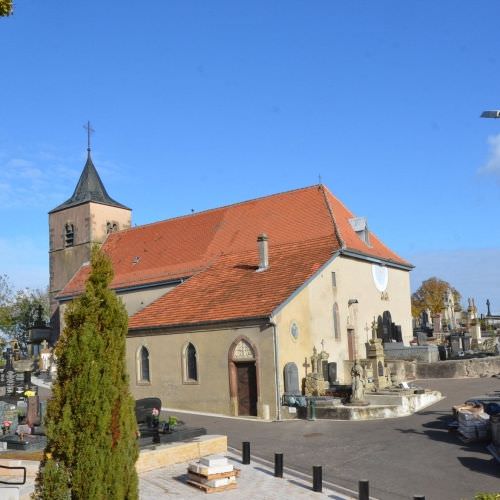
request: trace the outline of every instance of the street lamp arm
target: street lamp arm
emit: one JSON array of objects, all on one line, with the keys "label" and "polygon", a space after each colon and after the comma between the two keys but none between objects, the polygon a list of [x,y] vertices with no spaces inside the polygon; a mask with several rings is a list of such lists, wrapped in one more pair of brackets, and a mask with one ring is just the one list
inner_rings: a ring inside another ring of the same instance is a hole
[{"label": "street lamp arm", "polygon": [[493,118],[497,119],[500,118],[500,110],[489,110],[487,111],[483,111],[481,115],[479,116],[482,118]]}]

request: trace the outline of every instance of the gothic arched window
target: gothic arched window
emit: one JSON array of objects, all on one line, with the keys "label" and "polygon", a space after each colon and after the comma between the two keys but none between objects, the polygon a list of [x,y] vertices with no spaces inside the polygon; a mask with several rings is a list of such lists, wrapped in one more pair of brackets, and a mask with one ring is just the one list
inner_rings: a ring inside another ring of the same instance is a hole
[{"label": "gothic arched window", "polygon": [[185,356],[186,376],[187,381],[198,381],[197,357],[196,349],[192,343],[189,343],[186,348]]},{"label": "gothic arched window", "polygon": [[64,237],[65,247],[69,247],[74,246],[74,225],[68,222],[65,226],[65,233]]},{"label": "gothic arched window", "polygon": [[333,325],[334,337],[336,340],[340,340],[341,336],[340,325],[338,304],[334,302],[333,311]]},{"label": "gothic arched window", "polygon": [[150,382],[150,372],[149,353],[148,349],[144,346],[142,346],[139,353],[138,366],[139,364],[139,374],[138,378],[140,382]]}]

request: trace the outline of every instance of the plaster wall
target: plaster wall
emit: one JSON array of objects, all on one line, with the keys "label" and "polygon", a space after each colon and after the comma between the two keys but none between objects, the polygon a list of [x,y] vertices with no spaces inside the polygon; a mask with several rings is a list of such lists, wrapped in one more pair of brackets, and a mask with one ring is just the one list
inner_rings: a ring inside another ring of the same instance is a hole
[{"label": "plaster wall", "polygon": [[[155,300],[175,288],[175,285],[166,285],[164,286],[160,286],[128,291],[121,291],[117,292],[117,296],[121,299],[127,311],[129,317],[150,304]],[[64,316],[67,305],[70,301],[66,301],[59,304],[59,323],[61,326],[61,332],[64,327]]]},{"label": "plaster wall", "polygon": [[101,243],[105,240],[108,233],[107,230],[107,223],[109,222],[117,224],[117,229],[118,231],[130,228],[131,224],[131,210],[122,208],[116,207],[95,203],[90,203],[90,213],[91,217],[90,230],[90,235],[91,241]]},{"label": "plaster wall", "polygon": [[117,294],[123,302],[126,308],[129,317],[150,304],[155,300],[169,292],[176,286],[174,285],[166,285],[164,286],[160,286],[128,291],[119,291]]},{"label": "plaster wall", "polygon": [[[305,286],[276,312],[273,318],[277,325],[279,347],[278,351],[280,376],[280,393],[284,393],[283,382],[283,367],[288,362],[294,362],[298,368],[300,381],[305,375],[304,363],[306,356],[309,364],[313,346],[319,351],[323,350],[320,342],[324,341],[324,350],[330,355],[328,361],[337,363],[337,374],[340,382],[346,382],[343,367],[343,361],[349,359],[348,342],[348,328],[355,331],[356,349],[359,357],[365,357],[365,343],[371,336],[372,321],[386,310],[390,311],[394,322],[402,327],[403,340],[407,343],[412,338],[409,272],[403,270],[388,268],[387,300],[376,287],[373,280],[371,263],[344,257],[338,257],[333,260]],[[333,303],[337,303],[339,310],[340,338],[335,338],[333,320]],[[291,329],[293,322],[298,326],[299,334],[297,339],[292,338]],[[358,304],[348,305],[350,299],[358,299]],[[332,272],[335,272],[336,286],[333,286]]]},{"label": "plaster wall", "polygon": [[[269,405],[271,416],[276,416],[273,335],[272,328],[268,326],[250,326],[204,330],[196,330],[172,333],[165,331],[155,331],[154,335],[129,335],[127,339],[127,365],[130,376],[131,390],[135,398],[156,397],[161,398],[163,406],[180,409],[209,412],[230,415],[234,414],[234,405],[231,400],[230,393],[228,353],[234,341],[242,335],[255,346],[257,358],[258,415],[263,416],[262,405]],[[183,375],[184,371],[183,352],[189,341],[196,347],[198,367],[198,383],[185,382]],[[150,354],[150,383],[138,382],[138,354],[142,346],[146,347]]]}]

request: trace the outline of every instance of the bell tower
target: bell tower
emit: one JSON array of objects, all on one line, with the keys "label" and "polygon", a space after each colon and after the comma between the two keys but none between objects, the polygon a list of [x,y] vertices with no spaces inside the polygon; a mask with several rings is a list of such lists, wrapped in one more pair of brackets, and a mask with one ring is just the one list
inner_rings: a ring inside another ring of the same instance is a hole
[{"label": "bell tower", "polygon": [[91,248],[94,243],[102,244],[109,233],[129,228],[131,224],[131,209],[117,202],[109,196],[92,161],[90,143],[90,124],[88,124],[89,138],[87,159],[80,177],[72,196],[66,201],[49,212],[49,268],[50,272],[49,293],[53,328],[59,333],[58,302],[55,297],[63,289],[83,263],[90,261]]}]

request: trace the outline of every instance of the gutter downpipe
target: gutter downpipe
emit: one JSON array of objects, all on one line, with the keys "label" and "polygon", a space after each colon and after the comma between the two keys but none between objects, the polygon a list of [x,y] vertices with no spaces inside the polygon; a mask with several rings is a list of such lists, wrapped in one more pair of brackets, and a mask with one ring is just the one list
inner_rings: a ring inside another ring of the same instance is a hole
[{"label": "gutter downpipe", "polygon": [[276,400],[277,418],[278,421],[282,420],[281,417],[280,390],[279,381],[280,381],[279,374],[279,364],[278,341],[278,334],[277,327],[276,323],[272,319],[272,317],[269,318],[269,323],[273,330],[273,343],[274,351],[275,373]]}]

